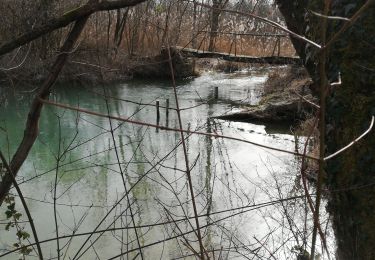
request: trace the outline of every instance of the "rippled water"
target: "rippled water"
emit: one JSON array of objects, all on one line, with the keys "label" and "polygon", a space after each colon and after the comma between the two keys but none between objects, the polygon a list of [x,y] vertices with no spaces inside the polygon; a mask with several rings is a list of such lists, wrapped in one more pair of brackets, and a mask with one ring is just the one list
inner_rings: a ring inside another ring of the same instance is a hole
[{"label": "rippled water", "polygon": [[[174,259],[193,254],[189,244],[197,250],[196,236],[191,230],[195,225],[194,219],[184,220],[185,216],[193,217],[193,211],[179,132],[169,131],[131,124],[53,107],[47,105],[44,109],[40,124],[40,134],[19,174],[18,179],[33,216],[40,240],[56,237],[54,206],[55,180],[56,184],[56,215],[59,236],[86,233],[94,230],[117,229],[95,234],[84,245],[87,235],[60,239],[58,244],[65,259],[106,259],[123,254],[124,259],[140,258],[138,243],[143,247],[142,254],[145,259]],[[269,206],[255,210],[249,206],[281,198],[301,194],[294,190],[295,160],[293,156],[271,151],[242,142],[199,135],[185,135],[193,185],[201,226],[209,225],[202,229],[203,243],[212,258],[247,259],[269,258],[273,255],[278,259],[296,257],[279,249],[284,240],[291,246],[302,243],[292,238],[281,209]],[[294,137],[289,134],[265,130],[267,126],[214,120],[208,118],[226,113],[242,104],[256,104],[262,92],[262,85],[267,77],[267,72],[255,70],[233,74],[207,73],[194,79],[178,82],[178,92],[184,129],[221,134],[290,150],[295,149]],[[156,123],[156,107],[143,104],[155,104],[156,99],[165,107],[166,98],[170,100],[170,107],[175,107],[172,88],[169,81],[158,82],[139,80],[105,87],[108,97],[108,107],[103,96],[104,90],[102,86],[81,86],[59,85],[51,96],[51,100],[94,111],[149,123]],[[14,153],[16,146],[22,136],[25,117],[31,101],[31,93],[9,90],[7,103],[2,105],[0,113],[1,126],[5,131],[1,131],[1,150],[8,155]],[[10,232],[4,231],[6,221],[4,205],[0,217],[0,252],[5,253],[17,240],[15,226]],[[178,129],[176,113],[170,109],[168,121],[164,107],[161,111],[160,125]],[[56,257],[57,244],[55,240],[42,245],[46,259]],[[219,87],[219,100],[212,100],[214,87]],[[5,259],[17,259],[17,254],[9,254]],[[21,203],[17,200],[16,209],[22,211]],[[29,230],[28,224],[20,223],[20,227]],[[111,124],[114,135],[114,141],[111,134]],[[185,237],[180,234],[191,231]],[[134,231],[133,226],[141,226]]]}]

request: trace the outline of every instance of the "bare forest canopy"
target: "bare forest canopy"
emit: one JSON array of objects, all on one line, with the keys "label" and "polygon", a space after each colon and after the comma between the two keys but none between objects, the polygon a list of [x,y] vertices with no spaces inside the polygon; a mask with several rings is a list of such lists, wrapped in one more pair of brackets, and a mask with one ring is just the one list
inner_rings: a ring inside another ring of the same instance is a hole
[{"label": "bare forest canopy", "polygon": [[[246,55],[262,57],[269,56],[294,56],[295,52],[289,39],[288,34],[273,26],[243,14],[249,13],[272,20],[278,23],[282,23],[282,18],[275,4],[267,0],[235,1],[222,0],[208,1],[189,1],[185,0],[175,1],[168,0],[154,1],[134,1],[130,6],[120,9],[122,1],[104,1],[88,3],[84,1],[53,1],[45,0],[35,1],[17,0],[13,1],[3,0],[0,9],[0,52],[3,56],[0,63],[6,72],[22,63],[23,72],[36,77],[44,74],[56,55],[72,24],[79,16],[92,14],[75,50],[75,67],[82,69],[85,63],[91,63],[100,64],[104,67],[126,70],[130,60],[134,61],[138,58],[157,55],[163,47],[167,45],[185,47],[207,51],[223,52],[238,55]],[[3,55],[14,49],[11,55]]]}]

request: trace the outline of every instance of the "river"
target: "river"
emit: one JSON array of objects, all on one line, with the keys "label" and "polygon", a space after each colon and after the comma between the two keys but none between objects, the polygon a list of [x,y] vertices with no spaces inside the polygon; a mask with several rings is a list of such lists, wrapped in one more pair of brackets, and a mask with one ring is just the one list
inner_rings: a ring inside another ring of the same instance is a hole
[{"label": "river", "polygon": [[[180,133],[108,119],[46,105],[43,111],[40,124],[40,134],[18,176],[18,180],[33,217],[40,240],[68,236],[59,240],[61,259],[107,259],[121,255],[126,259],[171,259],[194,259],[194,251],[188,247],[199,248],[192,227],[196,227],[193,217],[192,201],[189,191]],[[222,259],[296,259],[291,247],[304,244],[304,213],[303,200],[297,199],[273,205],[260,204],[280,199],[304,194],[295,184],[298,161],[291,155],[272,151],[243,142],[194,134],[185,134],[191,175],[203,239],[203,244],[211,258]],[[231,74],[207,72],[196,78],[177,82],[183,127],[195,131],[221,134],[292,151],[295,147],[294,138],[287,129],[244,123],[215,120],[210,118],[238,108],[240,103],[255,104],[259,101],[268,70],[255,69]],[[134,80],[129,82],[104,87],[108,103],[105,99],[103,86],[58,85],[50,96],[51,100],[94,111],[148,123],[156,124],[156,109],[154,105],[157,99],[165,107],[166,99],[170,99],[170,107],[175,107],[173,91],[170,81],[160,81]],[[31,102],[32,92],[29,87],[17,91],[10,87],[2,90],[7,97],[0,110],[0,142],[2,151],[8,156],[13,153],[22,136],[25,119]],[[9,221],[5,218],[6,204],[1,208],[0,221],[0,254],[14,248],[13,244],[17,242],[17,228],[28,231],[33,239],[27,220],[15,190],[11,190],[16,199],[16,210],[23,213],[19,223],[8,231],[3,230]],[[178,129],[177,114],[171,109],[167,121],[165,108],[161,108],[159,125]],[[57,240],[41,244],[46,260],[57,256]],[[219,88],[219,100],[213,100],[214,87]],[[109,229],[90,236],[81,233]],[[4,259],[18,259],[18,254],[8,254]],[[139,244],[143,247],[142,251],[137,250]]]}]

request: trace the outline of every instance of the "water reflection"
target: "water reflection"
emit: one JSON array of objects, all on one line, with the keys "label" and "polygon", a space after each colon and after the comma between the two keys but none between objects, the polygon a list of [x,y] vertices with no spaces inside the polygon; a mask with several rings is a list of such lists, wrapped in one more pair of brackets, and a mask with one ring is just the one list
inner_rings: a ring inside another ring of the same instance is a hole
[{"label": "water reflection", "polygon": [[[40,124],[40,135],[20,173],[19,180],[32,212],[41,240],[56,237],[53,207],[54,180],[57,173],[58,183],[56,188],[59,235],[68,235],[107,229],[112,231],[96,233],[87,239],[87,235],[61,239],[62,251],[66,258],[84,259],[107,258],[122,254],[126,260],[139,256],[138,243],[145,248],[141,252],[145,259],[169,259],[194,254],[190,247],[197,248],[196,237],[192,230],[195,226],[190,195],[186,177],[179,133],[138,126],[116,121],[111,121],[114,135],[112,140],[109,119],[45,106]],[[263,238],[271,225],[256,210],[230,217],[242,208],[267,199],[261,181],[273,172],[284,172],[294,157],[265,150],[248,144],[198,135],[187,135],[186,139],[194,188],[199,213],[205,249],[210,250],[224,249],[218,252],[223,258],[253,256],[256,245],[255,237]],[[293,137],[276,131],[271,134],[264,126],[242,123],[232,123],[207,119],[229,111],[235,102],[257,103],[267,74],[252,72],[252,77],[242,73],[236,75],[220,74],[207,74],[192,80],[179,82],[178,92],[182,108],[194,107],[182,111],[184,128],[239,137],[285,149],[294,149]],[[163,107],[168,98],[171,107],[175,107],[172,88],[169,82],[134,81],[129,83],[106,87],[110,114],[154,124],[156,113],[154,104],[157,99]],[[58,86],[51,99],[98,112],[107,113],[106,103],[103,97],[103,86]],[[0,113],[2,125],[8,132],[1,134],[1,147],[9,147],[6,154],[12,154],[22,135],[22,129],[31,98],[24,94],[22,103],[9,99],[8,104]],[[1,230],[0,249],[4,251],[11,249],[15,239],[14,233]],[[169,111],[168,119],[163,108],[159,124],[177,128],[177,118],[174,110]],[[56,240],[43,244],[43,250],[51,257],[56,256]],[[220,100],[210,103],[214,87],[219,87]],[[64,153],[57,168],[56,158],[60,148]],[[9,255],[6,259],[17,259],[17,255]],[[258,250],[257,254],[268,254]]]}]

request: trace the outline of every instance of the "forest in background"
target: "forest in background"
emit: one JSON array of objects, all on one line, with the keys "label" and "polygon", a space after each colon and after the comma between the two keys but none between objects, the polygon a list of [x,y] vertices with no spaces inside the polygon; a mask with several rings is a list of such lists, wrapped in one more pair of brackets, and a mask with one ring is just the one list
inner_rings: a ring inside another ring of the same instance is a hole
[{"label": "forest in background", "polygon": [[[167,45],[165,35],[169,34],[169,46],[177,46],[208,51],[224,52],[236,55],[246,55],[262,57],[275,55],[284,56],[294,56],[295,52],[287,34],[254,18],[243,15],[249,12],[282,23],[282,17],[275,4],[267,0],[237,1],[220,0],[214,1],[211,8],[210,1],[163,1],[147,1],[136,6],[111,11],[99,12],[91,16],[75,50],[74,59],[70,60],[62,74],[68,80],[90,78],[89,73],[98,74],[98,63],[102,69],[102,73],[116,75],[108,75],[109,79],[116,77],[125,77],[130,74],[130,69],[136,65],[147,63],[143,58],[157,56]],[[0,64],[4,68],[9,69],[0,71],[0,79],[11,81],[36,79],[41,80],[45,76],[70,28],[68,27],[54,31],[2,58]],[[24,33],[52,18],[59,17],[73,10],[82,5],[85,1],[35,1],[18,0],[14,1],[4,1],[0,8],[0,40],[4,42]],[[232,10],[232,12],[225,12],[216,8]]]}]

